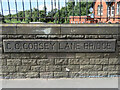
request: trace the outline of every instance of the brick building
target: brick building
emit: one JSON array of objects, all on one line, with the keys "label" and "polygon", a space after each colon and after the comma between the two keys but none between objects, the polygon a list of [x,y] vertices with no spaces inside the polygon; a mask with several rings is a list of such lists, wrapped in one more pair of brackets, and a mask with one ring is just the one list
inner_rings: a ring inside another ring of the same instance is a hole
[{"label": "brick building", "polygon": [[98,22],[105,23],[110,23],[108,22],[115,23],[120,23],[120,18],[119,20],[120,16],[120,0],[116,0],[115,2],[109,2],[111,1],[107,2],[105,0],[101,0],[103,2],[100,2],[100,0],[96,0],[95,1],[92,5],[93,10],[92,14],[93,12],[94,17],[91,18],[91,15],[85,16],[80,16],[82,17],[78,16],[73,16],[75,17],[71,16],[69,17],[70,19],[70,23],[100,23]]}]

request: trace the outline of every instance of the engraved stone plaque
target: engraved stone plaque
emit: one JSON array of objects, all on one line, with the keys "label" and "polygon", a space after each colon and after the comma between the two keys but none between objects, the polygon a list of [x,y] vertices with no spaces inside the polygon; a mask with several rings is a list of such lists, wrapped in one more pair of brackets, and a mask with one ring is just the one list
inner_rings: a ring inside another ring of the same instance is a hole
[{"label": "engraved stone plaque", "polygon": [[11,39],[7,40],[3,40],[3,41],[4,52],[115,52],[115,49],[116,39],[70,39],[72,40],[68,39]]}]

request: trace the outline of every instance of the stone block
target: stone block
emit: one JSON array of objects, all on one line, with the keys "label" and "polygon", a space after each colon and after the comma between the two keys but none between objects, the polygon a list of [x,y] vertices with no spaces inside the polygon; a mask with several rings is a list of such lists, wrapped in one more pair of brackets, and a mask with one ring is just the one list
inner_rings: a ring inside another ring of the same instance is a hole
[{"label": "stone block", "polygon": [[27,73],[26,74],[26,78],[40,78],[39,72],[29,72]]},{"label": "stone block", "polygon": [[54,78],[69,78],[69,76],[68,72],[54,72]]},{"label": "stone block", "polygon": [[68,63],[68,59],[64,58],[63,59],[61,58],[57,58],[59,59],[55,59],[55,64],[58,65],[67,65]]},{"label": "stone block", "polygon": [[11,58],[11,54],[7,53],[2,53],[1,55],[0,53],[0,58],[7,59]]},{"label": "stone block", "polygon": [[0,66],[8,65],[7,64],[7,59],[0,59]]},{"label": "stone block", "polygon": [[29,53],[11,53],[11,58],[15,59],[19,59],[24,58],[22,59],[30,58],[30,57]]},{"label": "stone block", "polygon": [[72,26],[66,25],[68,26],[62,25],[61,28],[61,34],[69,34],[67,33],[72,34],[87,34],[85,33],[89,34],[93,34],[94,35],[99,34],[103,34],[107,35],[112,34],[110,35],[114,34],[118,34],[118,27],[110,26],[100,26],[100,27],[92,25],[93,26],[88,26],[88,24],[86,28],[86,26],[78,26],[74,25],[76,26],[70,25]]},{"label": "stone block", "polygon": [[46,70],[45,66],[43,65],[39,66],[31,66],[31,71],[34,72],[45,72]]},{"label": "stone block", "polygon": [[117,58],[109,58],[109,64],[114,64],[112,65],[116,64],[120,64],[120,60]]},{"label": "stone block", "polygon": [[8,25],[10,26],[2,26],[2,30],[0,30],[1,31],[3,32],[0,32],[0,34],[16,34],[16,25],[14,23],[13,26]]},{"label": "stone block", "polygon": [[47,58],[75,58],[75,53],[47,53]]},{"label": "stone block", "polygon": [[76,58],[85,58],[86,57],[85,53],[76,53]]},{"label": "stone block", "polygon": [[18,71],[17,76],[18,79],[22,79],[26,78],[26,73],[19,73]]},{"label": "stone block", "polygon": [[22,59],[22,65],[29,65],[29,66],[33,65],[37,65],[37,60],[35,59]]},{"label": "stone block", "polygon": [[108,75],[108,71],[98,71],[98,76],[107,77]]},{"label": "stone block", "polygon": [[103,58],[103,53],[86,53],[86,57],[89,58]]},{"label": "stone block", "polygon": [[102,65],[80,65],[80,71],[101,71],[102,69]]},{"label": "stone block", "polygon": [[40,72],[40,78],[54,78],[54,77],[53,74],[54,76],[53,72]]},{"label": "stone block", "polygon": [[90,64],[97,64],[99,65],[102,64],[100,65],[105,64],[109,64],[109,62],[108,58],[90,58]]},{"label": "stone block", "polygon": [[22,62],[21,59],[7,59],[7,65],[10,66],[17,66],[21,65]]},{"label": "stone block", "polygon": [[104,56],[102,57],[107,58],[118,58],[118,53],[117,52],[115,53],[104,53]]},{"label": "stone block", "polygon": [[36,38],[39,39],[48,38],[48,35],[36,35]]},{"label": "stone block", "polygon": [[24,73],[31,71],[30,66],[16,66],[16,71],[20,73],[22,72],[26,72]]},{"label": "stone block", "polygon": [[17,34],[43,34],[41,35],[46,34],[44,35],[51,34],[60,34],[60,27],[42,27],[28,26],[21,26],[23,27],[18,26],[17,29]]},{"label": "stone block", "polygon": [[64,72],[69,72],[67,71],[73,72],[80,71],[80,65],[63,65],[62,68],[63,73]]},{"label": "stone block", "polygon": [[45,53],[30,53],[30,58],[34,59],[38,59],[47,58],[47,54]]},{"label": "stone block", "polygon": [[1,67],[2,69],[3,74],[5,71],[5,73],[12,72],[16,72],[16,67],[14,66],[3,66]]},{"label": "stone block", "polygon": [[53,65],[55,66],[48,65],[50,66],[46,66],[46,71],[49,72],[58,72],[62,71],[62,69],[61,65]]},{"label": "stone block", "polygon": [[120,75],[120,72],[118,71],[109,71],[108,74],[110,76],[116,75]]},{"label": "stone block", "polygon": [[82,59],[74,59],[70,58],[72,59],[68,59],[68,63],[71,65],[79,65],[80,64],[80,60]]},{"label": "stone block", "polygon": [[116,69],[116,65],[103,65],[103,71],[115,71]]},{"label": "stone block", "polygon": [[54,59],[37,59],[37,64],[40,65],[54,65]]}]

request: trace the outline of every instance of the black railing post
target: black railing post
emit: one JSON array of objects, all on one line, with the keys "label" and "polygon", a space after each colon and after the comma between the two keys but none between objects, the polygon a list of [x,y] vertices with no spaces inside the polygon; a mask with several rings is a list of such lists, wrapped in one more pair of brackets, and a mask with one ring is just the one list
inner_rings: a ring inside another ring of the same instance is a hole
[{"label": "black railing post", "polygon": [[53,12],[54,14],[53,9],[53,0],[51,0],[51,7],[52,11],[51,9],[52,13],[51,11],[52,17],[52,22],[53,20]]},{"label": "black railing post", "polygon": [[45,22],[47,18],[46,17],[46,4],[45,0],[44,1],[44,8],[45,14],[44,12],[45,16]]},{"label": "black railing post", "polygon": [[67,23],[67,1],[65,0],[65,17]]},{"label": "black railing post", "polygon": [[37,12],[38,18],[37,18],[39,22],[40,15],[39,17],[39,5],[38,0],[37,1]]},{"label": "black railing post", "polygon": [[116,2],[114,0],[114,16],[113,21],[115,21],[115,4]]},{"label": "black railing post", "polygon": [[75,4],[74,0],[72,2],[73,14],[73,22],[74,20],[74,4]]},{"label": "black railing post", "polygon": [[103,8],[102,5],[102,0],[100,0],[100,23],[101,21],[101,16],[102,14],[101,9]]},{"label": "black railing post", "polygon": [[29,0],[30,6],[30,20],[32,23],[32,9],[31,0]]},{"label": "black railing post", "polygon": [[1,5],[2,17],[2,22],[4,22],[4,18],[3,9],[2,0],[1,1]]},{"label": "black railing post", "polygon": [[9,18],[11,22],[11,16],[10,5],[9,0],[8,1],[8,8],[10,17]]},{"label": "black railing post", "polygon": [[88,0],[86,0],[86,11],[87,21],[88,19]]},{"label": "black railing post", "polygon": [[59,12],[58,24],[60,24],[60,1],[58,0],[58,14]]},{"label": "black railing post", "polygon": [[[55,14],[56,14],[56,9],[57,11],[56,6],[56,0],[54,0],[55,10]],[[57,20],[56,15],[55,16],[55,23],[57,23]]]},{"label": "black railing post", "polygon": [[17,1],[15,0],[15,5],[16,9],[17,19],[18,22],[18,14],[17,5]]},{"label": "black railing post", "polygon": [[79,0],[79,21],[81,21],[81,0]]},{"label": "black railing post", "polygon": [[22,0],[23,12],[23,16],[25,22],[25,15],[24,4],[24,0]]}]

